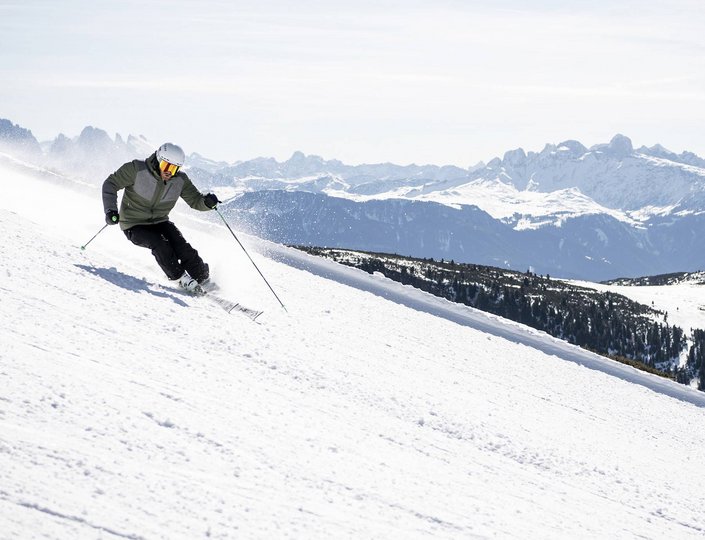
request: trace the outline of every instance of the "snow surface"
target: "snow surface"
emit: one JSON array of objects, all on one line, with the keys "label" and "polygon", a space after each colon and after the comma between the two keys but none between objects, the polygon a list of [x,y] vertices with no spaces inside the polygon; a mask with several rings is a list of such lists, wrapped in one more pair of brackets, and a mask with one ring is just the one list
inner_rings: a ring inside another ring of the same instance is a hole
[{"label": "snow surface", "polygon": [[597,203],[575,187],[547,192],[535,191],[527,189],[520,191],[513,185],[497,179],[493,181],[477,180],[450,190],[432,191],[417,198],[448,205],[456,204],[476,205],[496,219],[505,220],[509,218],[520,216],[514,228],[518,230],[535,229],[548,225],[560,226],[565,219],[586,215],[607,214],[618,220],[634,225],[635,221],[622,211],[608,208]]},{"label": "snow surface", "polygon": [[103,225],[99,191],[4,162],[0,164],[0,318],[0,538],[701,538],[705,533],[705,429],[705,394],[600,358],[525,327],[441,300],[389,281],[242,235],[243,242],[288,308],[282,310],[225,228],[186,207],[174,213],[173,219],[210,264],[226,295],[266,311],[259,324],[169,288],[148,251],[133,247],[114,226],[105,230],[83,252],[79,248]]}]

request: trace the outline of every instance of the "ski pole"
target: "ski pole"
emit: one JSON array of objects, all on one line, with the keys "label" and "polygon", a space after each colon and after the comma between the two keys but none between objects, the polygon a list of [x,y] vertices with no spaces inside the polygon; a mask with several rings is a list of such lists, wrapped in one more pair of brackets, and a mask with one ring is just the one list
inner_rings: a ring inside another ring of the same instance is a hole
[{"label": "ski pole", "polygon": [[84,250],[85,250],[88,245],[89,244],[106,228],[108,227],[108,224],[106,224],[84,245],[79,249]]},{"label": "ski pole", "polygon": [[287,309],[260,270],[243,245],[237,237],[234,232],[216,206],[214,208],[232,235],[245,253],[269,288],[284,310],[288,313]]}]

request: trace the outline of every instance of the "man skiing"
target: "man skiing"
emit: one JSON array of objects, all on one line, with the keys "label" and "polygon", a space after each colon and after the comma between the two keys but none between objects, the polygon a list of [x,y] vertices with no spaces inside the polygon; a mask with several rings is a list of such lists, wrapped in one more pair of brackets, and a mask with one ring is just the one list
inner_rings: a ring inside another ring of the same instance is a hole
[{"label": "man skiing", "polygon": [[[135,245],[150,249],[157,262],[170,280],[178,280],[181,287],[191,292],[199,291],[201,286],[209,282],[209,268],[196,251],[185,239],[179,230],[169,219],[169,214],[180,197],[192,208],[202,211],[211,210],[220,202],[214,194],[203,195],[181,169],[185,161],[185,154],[179,146],[166,142],[145,160],[135,160],[125,163],[103,182],[102,196],[106,220],[109,225],[119,224],[126,237]],[[118,213],[117,191],[125,189]]]}]

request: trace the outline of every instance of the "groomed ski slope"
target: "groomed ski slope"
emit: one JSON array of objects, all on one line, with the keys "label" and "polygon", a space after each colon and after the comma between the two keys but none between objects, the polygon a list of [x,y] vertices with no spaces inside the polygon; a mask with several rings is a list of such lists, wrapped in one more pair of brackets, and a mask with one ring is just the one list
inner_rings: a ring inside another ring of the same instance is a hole
[{"label": "groomed ski slope", "polygon": [[265,311],[260,324],[160,286],[165,284],[149,253],[132,246],[115,227],[104,230],[84,253],[78,248],[103,225],[98,191],[5,164],[0,164],[0,365],[0,538],[701,538],[705,533],[705,429],[701,394],[669,383],[644,386],[653,377],[630,370],[612,375],[581,365],[582,352],[546,336],[467,309],[449,320],[447,306],[420,293],[350,269],[339,271],[281,247],[264,245],[243,235],[247,247],[289,310],[285,314],[226,230],[187,208],[173,218],[211,266],[227,295]]}]

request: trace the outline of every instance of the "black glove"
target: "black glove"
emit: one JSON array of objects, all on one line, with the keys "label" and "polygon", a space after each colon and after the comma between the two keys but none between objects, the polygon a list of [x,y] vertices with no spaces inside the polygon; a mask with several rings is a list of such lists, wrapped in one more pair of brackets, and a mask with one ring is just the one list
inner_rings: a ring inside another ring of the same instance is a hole
[{"label": "black glove", "polygon": [[107,210],[105,220],[108,225],[113,225],[118,223],[119,221],[119,213],[115,210]]},{"label": "black glove", "polygon": [[210,193],[204,196],[204,202],[206,206],[210,209],[212,209],[220,202],[215,194],[211,193]]}]

